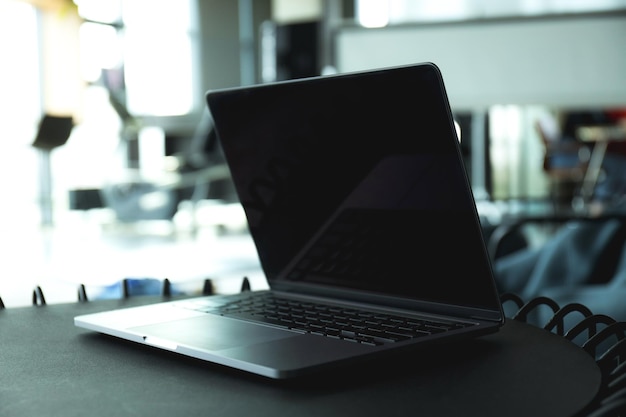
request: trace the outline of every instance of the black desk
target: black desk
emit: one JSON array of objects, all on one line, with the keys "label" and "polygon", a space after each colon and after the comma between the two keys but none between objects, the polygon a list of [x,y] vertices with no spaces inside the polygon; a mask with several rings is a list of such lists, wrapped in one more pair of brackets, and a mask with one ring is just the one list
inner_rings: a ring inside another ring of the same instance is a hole
[{"label": "black desk", "polygon": [[278,382],[134,344],[74,327],[72,316],[127,305],[158,301],[152,297],[136,297],[131,299],[7,309],[0,311],[0,416],[196,416],[368,416],[499,416],[548,417],[570,416],[588,404],[598,392],[601,376],[595,361],[581,349],[562,337],[524,323],[509,321],[499,333],[445,347],[439,347],[352,369],[356,373],[351,377],[343,370],[297,382]]}]

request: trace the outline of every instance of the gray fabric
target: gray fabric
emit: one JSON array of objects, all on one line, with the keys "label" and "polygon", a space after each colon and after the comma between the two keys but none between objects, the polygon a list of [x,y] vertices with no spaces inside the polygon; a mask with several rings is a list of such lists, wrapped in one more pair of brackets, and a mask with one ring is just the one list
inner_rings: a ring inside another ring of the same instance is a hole
[{"label": "gray fabric", "polygon": [[[499,258],[494,262],[494,271],[499,291],[519,294],[525,301],[539,296],[546,296],[553,299],[562,306],[569,303],[577,302],[591,308],[592,312],[607,314],[618,320],[626,320],[626,291],[626,221],[622,218],[611,218],[603,221],[583,220],[573,221],[565,225],[542,247],[522,250]],[[623,207],[616,207],[612,214],[624,214]]]},{"label": "gray fabric", "polygon": [[503,257],[497,260],[494,267],[500,291],[516,293],[525,298],[530,298],[540,295],[543,289],[554,287],[607,283],[613,279],[612,275],[622,253],[615,251],[616,245],[624,246],[623,236],[624,224],[618,220],[609,220],[601,223],[589,222],[573,222],[565,226],[549,241],[542,248],[520,251]]}]

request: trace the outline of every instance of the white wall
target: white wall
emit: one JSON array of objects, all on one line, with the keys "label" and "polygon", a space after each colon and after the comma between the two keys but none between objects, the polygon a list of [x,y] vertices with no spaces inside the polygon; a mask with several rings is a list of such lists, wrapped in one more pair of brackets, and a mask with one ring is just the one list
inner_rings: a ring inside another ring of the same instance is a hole
[{"label": "white wall", "polygon": [[425,61],[432,61],[441,67],[453,110],[484,109],[494,104],[545,105],[563,107],[626,106],[626,50],[623,45],[626,38],[626,12],[596,14],[506,19],[486,19],[467,22],[415,24],[377,29],[368,29],[353,26],[340,28],[336,34],[336,63],[338,71],[344,72]]}]

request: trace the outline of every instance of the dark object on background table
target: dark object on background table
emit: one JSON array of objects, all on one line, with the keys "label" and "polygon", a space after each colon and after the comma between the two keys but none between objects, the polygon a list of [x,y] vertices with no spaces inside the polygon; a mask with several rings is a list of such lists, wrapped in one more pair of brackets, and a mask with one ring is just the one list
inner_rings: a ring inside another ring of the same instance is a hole
[{"label": "dark object on background table", "polygon": [[71,116],[56,116],[47,114],[42,117],[37,135],[32,145],[37,148],[46,150],[50,150],[63,145],[66,143],[74,126],[73,120]]}]

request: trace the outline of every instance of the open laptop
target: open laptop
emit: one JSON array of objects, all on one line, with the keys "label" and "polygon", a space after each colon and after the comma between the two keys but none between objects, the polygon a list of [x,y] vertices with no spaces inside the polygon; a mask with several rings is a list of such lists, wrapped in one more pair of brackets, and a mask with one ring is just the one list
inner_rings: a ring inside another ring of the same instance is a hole
[{"label": "open laptop", "polygon": [[207,102],[270,289],[188,299],[75,317],[75,325],[272,378],[296,377],[357,360],[374,360],[377,355],[496,332],[504,320],[474,201],[463,163],[452,115],[439,69],[432,62],[405,66],[209,91]]}]

